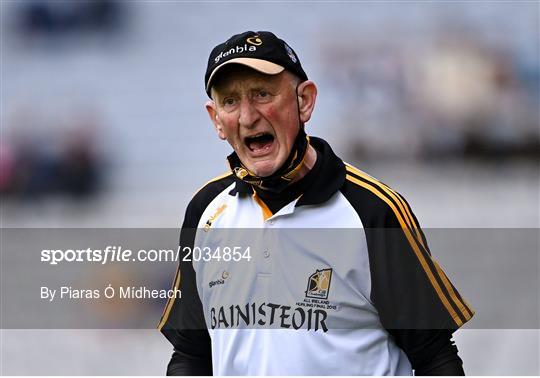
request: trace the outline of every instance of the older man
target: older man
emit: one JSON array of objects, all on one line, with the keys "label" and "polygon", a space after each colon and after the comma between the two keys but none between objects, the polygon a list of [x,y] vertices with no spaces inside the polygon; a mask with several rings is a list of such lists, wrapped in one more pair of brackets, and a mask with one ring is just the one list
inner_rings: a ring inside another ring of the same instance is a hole
[{"label": "older man", "polygon": [[[205,78],[206,91],[211,99],[205,106],[219,138],[228,142],[234,151],[228,158],[230,172],[211,181],[196,193],[186,210],[180,241],[184,254],[173,285],[182,291],[182,298],[168,301],[159,328],[175,347],[167,372],[171,375],[406,375],[412,374],[463,375],[462,362],[451,339],[452,333],[471,318],[473,313],[431,255],[417,220],[404,198],[387,186],[338,158],[324,140],[306,135],[305,127],[315,107],[317,88],[307,77],[296,54],[290,46],[270,32],[246,32],[232,37],[211,51]],[[233,246],[231,234],[218,231],[250,229],[242,234],[243,240],[252,240],[251,248]]]}]

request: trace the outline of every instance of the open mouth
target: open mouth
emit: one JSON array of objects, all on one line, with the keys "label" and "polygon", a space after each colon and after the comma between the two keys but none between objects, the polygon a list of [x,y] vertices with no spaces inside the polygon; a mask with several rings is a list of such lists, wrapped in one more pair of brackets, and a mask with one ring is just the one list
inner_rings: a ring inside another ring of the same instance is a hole
[{"label": "open mouth", "polygon": [[250,137],[246,137],[244,140],[246,145],[250,151],[258,153],[264,152],[268,150],[271,146],[274,140],[274,136],[268,133],[263,132]]}]

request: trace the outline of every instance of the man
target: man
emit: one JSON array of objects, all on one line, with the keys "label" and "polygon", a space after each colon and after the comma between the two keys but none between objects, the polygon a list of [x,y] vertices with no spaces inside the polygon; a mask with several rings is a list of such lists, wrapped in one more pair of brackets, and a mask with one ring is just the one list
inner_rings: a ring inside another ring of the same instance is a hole
[{"label": "man", "polygon": [[407,202],[392,189],[338,158],[324,140],[306,135],[305,127],[315,107],[317,88],[307,77],[296,54],[289,45],[271,33],[250,31],[232,37],[211,51],[205,78],[206,91],[211,100],[206,103],[206,109],[219,138],[228,142],[234,151],[228,158],[231,172],[209,182],[195,194],[186,211],[180,241],[184,254],[173,285],[182,291],[182,298],[169,301],[158,327],[174,346],[174,352],[166,373],[174,375],[410,375],[414,370],[416,374],[463,375],[462,363],[451,340],[453,332],[472,317],[473,313],[430,254],[425,238]]}]

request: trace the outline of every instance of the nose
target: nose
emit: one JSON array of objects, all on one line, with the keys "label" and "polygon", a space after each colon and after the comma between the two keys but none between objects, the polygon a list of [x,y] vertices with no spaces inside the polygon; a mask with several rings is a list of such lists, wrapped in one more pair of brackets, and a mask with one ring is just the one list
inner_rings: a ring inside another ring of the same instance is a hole
[{"label": "nose", "polygon": [[239,117],[238,121],[239,125],[243,127],[250,128],[254,126],[256,122],[259,118],[259,113],[256,108],[248,98],[243,98],[240,103],[239,112]]}]

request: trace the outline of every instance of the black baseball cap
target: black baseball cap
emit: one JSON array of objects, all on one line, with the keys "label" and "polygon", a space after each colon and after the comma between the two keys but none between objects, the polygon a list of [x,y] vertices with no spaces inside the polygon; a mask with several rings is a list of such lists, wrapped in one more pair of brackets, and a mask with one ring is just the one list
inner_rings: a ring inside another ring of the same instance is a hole
[{"label": "black baseball cap", "polygon": [[304,81],[308,79],[294,50],[284,41],[280,39],[272,33],[267,31],[260,31],[258,32],[248,31],[243,33],[232,36],[227,41],[216,46],[210,54],[205,76],[205,89],[209,97],[212,83],[220,69],[228,64],[239,64],[247,66],[262,73],[273,75],[278,74],[286,69],[297,76]]}]

